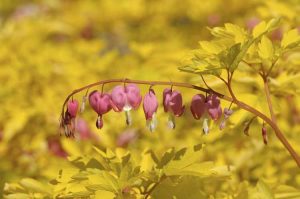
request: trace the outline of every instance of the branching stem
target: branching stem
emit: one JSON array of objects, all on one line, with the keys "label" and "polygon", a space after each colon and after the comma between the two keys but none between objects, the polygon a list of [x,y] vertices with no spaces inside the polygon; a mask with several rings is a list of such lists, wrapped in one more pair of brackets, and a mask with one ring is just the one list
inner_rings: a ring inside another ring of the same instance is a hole
[{"label": "branching stem", "polygon": [[[212,93],[216,95],[220,98],[227,101],[231,102],[235,104],[239,107],[259,117],[267,123],[274,131],[277,137],[284,146],[286,148],[297,164],[300,169],[300,158],[299,156],[282,133],[275,122],[267,116],[258,110],[236,99],[231,88],[230,82],[228,82],[228,87],[232,97],[227,96],[215,91],[211,89],[208,89],[187,83],[177,82],[154,81],[132,80],[126,79],[126,84],[127,83],[131,83],[147,85],[162,85],[169,86],[173,85],[174,86],[188,88],[193,89],[207,93]],[[124,79],[108,79],[110,80],[105,80],[93,83],[80,88],[75,90],[68,95],[63,104],[61,116],[62,122],[64,118],[64,111],[66,104],[72,96],[84,90],[98,85],[112,83],[124,83],[125,81]]]}]

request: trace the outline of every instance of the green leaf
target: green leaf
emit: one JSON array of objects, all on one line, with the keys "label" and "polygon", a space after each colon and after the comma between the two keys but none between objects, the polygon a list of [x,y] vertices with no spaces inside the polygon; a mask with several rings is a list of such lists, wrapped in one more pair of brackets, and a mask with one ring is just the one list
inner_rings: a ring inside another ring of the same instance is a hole
[{"label": "green leaf", "polygon": [[237,44],[236,44],[231,47],[230,48],[227,53],[228,54],[220,54],[220,56],[221,60],[225,63],[225,67],[229,68],[232,67],[236,67],[232,65],[234,64],[236,58],[240,52],[241,44],[239,43]]},{"label": "green leaf", "polygon": [[259,55],[262,59],[270,59],[272,58],[274,54],[274,50],[273,45],[271,41],[268,37],[264,36],[263,36],[260,43],[258,45],[258,49],[259,47],[258,51]]}]

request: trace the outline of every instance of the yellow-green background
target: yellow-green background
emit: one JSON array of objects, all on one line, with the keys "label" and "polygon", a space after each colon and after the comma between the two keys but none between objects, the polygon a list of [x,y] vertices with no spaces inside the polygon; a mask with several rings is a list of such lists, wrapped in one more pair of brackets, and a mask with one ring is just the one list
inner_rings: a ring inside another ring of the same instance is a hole
[{"label": "yellow-green background", "polygon": [[[269,128],[269,144],[266,148],[262,142],[260,124],[256,123],[250,131],[250,137],[244,136],[242,124],[244,117],[249,116],[243,111],[238,111],[232,116],[226,130],[221,132],[215,125],[208,136],[203,136],[200,122],[194,120],[189,112],[189,103],[195,91],[178,88],[183,94],[183,98],[186,105],[186,113],[176,120],[177,126],[175,130],[169,130],[166,125],[167,116],[160,105],[158,112],[158,129],[153,133],[148,132],[142,109],[133,113],[134,125],[126,128],[124,114],[111,112],[104,116],[104,128],[98,131],[95,127],[96,114],[89,108],[79,116],[85,120],[97,137],[86,141],[67,139],[59,136],[59,116],[64,99],[74,89],[97,81],[112,78],[122,78],[146,80],[180,81],[203,85],[199,76],[179,72],[177,68],[193,49],[198,47],[198,41],[211,38],[207,27],[222,26],[226,21],[245,27],[250,19],[257,18],[261,20],[279,16],[283,17],[283,27],[296,27],[299,23],[300,2],[296,0],[282,1],[267,1],[213,0],[209,1],[185,0],[53,0],[36,1],[15,0],[0,0],[0,7],[0,176],[0,194],[4,193],[3,188],[11,183],[16,183],[23,178],[32,178],[46,182],[56,177],[59,170],[68,165],[68,160],[54,155],[48,147],[48,139],[56,139],[69,155],[93,155],[92,150],[93,145],[103,149],[108,148],[115,149],[120,136],[132,131],[137,137],[125,148],[138,157],[147,149],[151,149],[159,154],[171,147],[179,148],[201,143],[206,144],[202,160],[212,160],[217,165],[233,165],[235,169],[230,180],[223,184],[229,190],[235,190],[241,182],[245,181],[254,186],[259,179],[263,179],[272,187],[279,185],[287,185],[300,188],[300,172],[295,163]],[[279,116],[278,123],[282,130],[296,150],[300,154],[299,95],[295,91],[292,97],[281,100],[273,99],[275,111]],[[261,79],[242,73],[237,75],[233,87],[241,99],[268,114]],[[213,78],[207,77],[209,83],[217,90],[224,93],[225,87]],[[158,86],[154,88],[161,104],[163,87]],[[80,101],[85,92],[75,95]],[[144,95],[149,86],[141,86]],[[112,85],[104,87],[107,92],[111,89]],[[228,106],[228,102],[222,102],[223,107]]]}]

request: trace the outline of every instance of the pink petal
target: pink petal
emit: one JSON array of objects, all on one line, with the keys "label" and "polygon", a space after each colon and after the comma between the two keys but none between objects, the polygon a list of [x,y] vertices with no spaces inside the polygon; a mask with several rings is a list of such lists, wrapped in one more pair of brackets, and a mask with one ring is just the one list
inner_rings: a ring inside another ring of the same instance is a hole
[{"label": "pink petal", "polygon": [[167,112],[168,112],[168,105],[170,101],[171,93],[172,95],[172,90],[170,88],[166,88],[165,90],[164,88],[163,95],[163,101],[164,111]]},{"label": "pink petal", "polygon": [[124,87],[125,86],[118,86],[114,87],[112,91],[111,97],[113,104],[112,102],[115,111],[117,110],[121,111],[125,105],[127,101],[127,98],[126,93]]},{"label": "pink petal", "polygon": [[125,86],[125,88],[127,99],[127,103],[135,109],[137,109],[139,106],[142,100],[142,97],[140,93],[140,90],[136,84],[129,84]]},{"label": "pink petal", "polygon": [[205,96],[201,94],[196,94],[198,95],[193,96],[191,104],[190,109],[192,113],[194,118],[198,121],[205,112],[206,111]]},{"label": "pink petal", "polygon": [[222,113],[222,109],[220,105],[220,101],[217,95],[213,94],[212,94],[208,96],[206,106],[207,106],[207,110],[212,119],[216,121],[217,120],[221,117]]},{"label": "pink petal", "polygon": [[143,107],[146,119],[147,120],[152,119],[153,114],[157,111],[158,106],[158,102],[154,92],[151,88],[151,90],[149,90],[149,92],[145,95],[143,103]]},{"label": "pink petal", "polygon": [[102,115],[106,113],[111,110],[112,106],[111,105],[111,99],[110,95],[105,93],[103,94],[101,94],[97,91],[93,91],[89,96],[89,100],[91,107],[99,114],[97,115]]},{"label": "pink petal", "polygon": [[185,108],[184,107],[182,104],[183,103],[182,101],[182,97],[181,93],[180,93],[177,91],[173,91],[171,97],[169,104],[169,108],[171,109],[175,116],[181,116],[183,113]]},{"label": "pink petal", "polygon": [[78,101],[76,100],[72,100],[68,102],[67,109],[68,112],[71,117],[74,118],[76,117],[79,105]]}]

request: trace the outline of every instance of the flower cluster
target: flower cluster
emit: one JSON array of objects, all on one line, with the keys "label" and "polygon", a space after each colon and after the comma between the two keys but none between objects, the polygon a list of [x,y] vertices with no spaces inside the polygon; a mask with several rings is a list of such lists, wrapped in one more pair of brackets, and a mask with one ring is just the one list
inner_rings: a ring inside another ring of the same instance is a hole
[{"label": "flower cluster", "polygon": [[[91,92],[88,97],[89,103],[93,110],[97,113],[96,126],[100,130],[103,126],[103,115],[112,110],[116,112],[125,112],[126,124],[131,126],[132,122],[131,111],[138,109],[143,100],[143,108],[148,129],[152,132],[156,129],[157,125],[156,113],[159,105],[158,100],[152,86],[143,98],[142,96],[139,87],[135,84],[126,84],[122,85],[118,85],[112,89],[111,93],[100,92],[96,90]],[[216,122],[222,117],[222,109],[220,104],[220,100],[217,95],[213,93],[205,96],[201,94],[196,94],[192,99],[190,107],[193,117],[197,120],[203,117],[203,131],[206,135],[209,131],[209,127],[208,122],[209,118]],[[171,88],[166,88],[163,92],[163,104],[164,112],[168,114],[168,128],[175,129],[175,117],[181,117],[185,110],[185,106],[183,104],[182,94],[178,91]],[[73,135],[75,123],[75,119],[79,106],[78,101],[72,99],[67,102],[67,109],[64,114],[62,127],[63,126],[67,136]],[[233,112],[230,108],[224,108],[224,118],[220,125],[220,130],[225,129],[226,121]],[[85,103],[87,96],[84,96],[80,111],[84,110]]]}]

